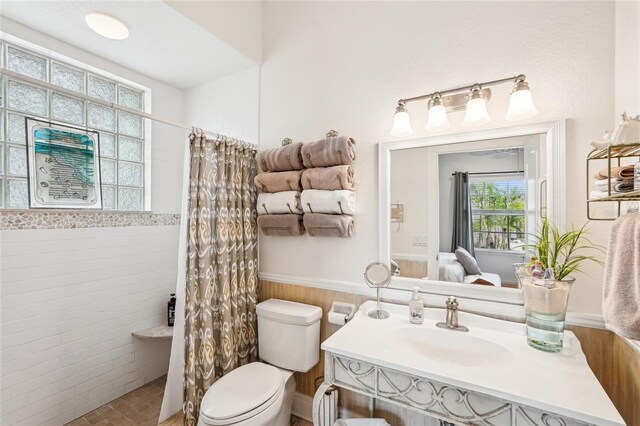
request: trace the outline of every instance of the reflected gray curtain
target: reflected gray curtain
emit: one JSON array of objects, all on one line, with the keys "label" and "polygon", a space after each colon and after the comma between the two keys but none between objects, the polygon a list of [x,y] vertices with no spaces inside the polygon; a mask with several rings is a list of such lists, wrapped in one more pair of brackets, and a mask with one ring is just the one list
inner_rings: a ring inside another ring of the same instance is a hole
[{"label": "reflected gray curtain", "polygon": [[472,222],[472,211],[470,195],[469,180],[469,173],[465,172],[455,172],[454,177],[454,195],[453,218],[453,227],[451,251],[453,253],[458,247],[462,247],[475,257]]},{"label": "reflected gray curtain", "polygon": [[185,325],[184,406],[184,425],[193,426],[197,424],[201,400],[209,387],[219,378],[239,366],[257,360],[257,319],[256,314],[258,261],[257,257],[256,190],[254,182],[257,167],[255,150],[224,141],[208,139],[200,129],[190,147],[191,153],[187,243],[187,271],[185,295]]}]

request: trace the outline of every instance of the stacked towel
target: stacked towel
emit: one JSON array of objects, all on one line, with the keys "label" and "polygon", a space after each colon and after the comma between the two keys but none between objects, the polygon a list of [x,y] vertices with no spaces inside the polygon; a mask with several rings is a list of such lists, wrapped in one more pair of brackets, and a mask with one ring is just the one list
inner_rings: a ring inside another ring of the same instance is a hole
[{"label": "stacked towel", "polygon": [[631,192],[634,190],[634,168],[633,164],[628,166],[616,167],[612,167],[610,171],[606,168],[599,171],[594,175],[595,179],[594,183],[596,189],[590,192],[590,199],[597,199],[607,197],[609,194],[609,186],[611,190],[611,195],[622,194],[622,193]]},{"label": "stacked towel", "polygon": [[255,178],[255,184],[260,191],[266,193],[274,193],[284,191],[301,191],[302,189],[301,182],[302,170],[291,171],[259,173]]},{"label": "stacked towel", "polygon": [[354,190],[356,186],[354,169],[352,165],[356,159],[355,148],[355,141],[351,138],[342,136],[325,139],[303,145],[301,152],[304,164],[307,168],[302,175],[302,190],[301,201],[304,212],[304,223],[311,236],[321,236],[350,238],[354,236],[355,224],[356,202]]},{"label": "stacked towel", "polygon": [[328,190],[355,190],[356,187],[355,172],[351,165],[340,165],[336,166],[324,168],[320,167],[306,170],[302,172],[302,186],[305,190],[309,189]]},{"label": "stacked towel", "polygon": [[607,328],[624,337],[631,339],[640,340],[640,288],[640,213],[630,213],[618,218],[612,225],[605,266],[603,289],[603,301],[602,308],[604,321]]},{"label": "stacked towel", "polygon": [[297,214],[283,214],[279,215],[273,214],[265,215],[258,216],[257,221],[259,227],[262,231],[264,235],[275,236],[301,236],[305,231],[303,223],[302,216]]},{"label": "stacked towel", "polygon": [[304,166],[301,155],[302,143],[293,143],[286,146],[265,151],[259,154],[259,163],[263,172],[255,176],[255,183],[260,192],[257,200],[258,224],[264,235],[291,236],[298,236],[304,233],[304,228],[302,218],[303,211],[300,203],[300,199],[302,187],[301,182],[302,170]]},{"label": "stacked towel", "polygon": [[303,212],[300,202],[301,193],[298,191],[281,191],[283,192],[271,193],[261,193],[258,195],[257,206],[258,215],[281,214],[302,214]]},{"label": "stacked towel", "polygon": [[268,172],[276,172],[283,171],[300,170],[304,168],[301,155],[302,143],[293,143],[282,147],[265,151],[259,154],[259,162],[263,171]]},{"label": "stacked towel", "polygon": [[323,190],[305,189],[302,193],[301,200],[303,209],[305,213],[343,214],[351,215],[355,214],[356,203],[355,192],[347,190],[337,190],[331,191]]},{"label": "stacked towel", "polygon": [[347,238],[352,238],[355,234],[355,221],[353,217],[348,215],[335,215],[311,213],[305,213],[303,219],[305,228],[306,228],[311,236],[321,236]]},{"label": "stacked towel", "polygon": [[343,136],[328,138],[316,142],[305,144],[302,148],[302,157],[305,168],[326,167],[340,165],[350,165],[354,163],[356,158],[355,151],[355,141],[351,138]]}]

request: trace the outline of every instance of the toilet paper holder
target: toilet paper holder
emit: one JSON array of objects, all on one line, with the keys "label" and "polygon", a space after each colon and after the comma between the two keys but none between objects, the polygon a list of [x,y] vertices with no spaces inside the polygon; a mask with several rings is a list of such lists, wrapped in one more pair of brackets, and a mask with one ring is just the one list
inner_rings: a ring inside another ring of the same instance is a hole
[{"label": "toilet paper holder", "polygon": [[339,325],[343,325],[345,324],[354,317],[356,310],[356,305],[342,302],[333,302],[330,310],[328,316],[329,322]]}]

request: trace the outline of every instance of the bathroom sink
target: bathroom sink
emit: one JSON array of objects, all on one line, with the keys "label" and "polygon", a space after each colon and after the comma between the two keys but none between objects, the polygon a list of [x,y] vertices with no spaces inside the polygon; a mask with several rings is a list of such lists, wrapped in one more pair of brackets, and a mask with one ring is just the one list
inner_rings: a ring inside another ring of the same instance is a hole
[{"label": "bathroom sink", "polygon": [[479,367],[493,365],[500,365],[505,366],[511,364],[514,359],[513,353],[505,347],[482,338],[475,337],[466,333],[442,329],[402,328],[398,330],[396,336],[400,345],[405,345],[407,350],[413,350],[425,357],[442,362],[465,367]]}]

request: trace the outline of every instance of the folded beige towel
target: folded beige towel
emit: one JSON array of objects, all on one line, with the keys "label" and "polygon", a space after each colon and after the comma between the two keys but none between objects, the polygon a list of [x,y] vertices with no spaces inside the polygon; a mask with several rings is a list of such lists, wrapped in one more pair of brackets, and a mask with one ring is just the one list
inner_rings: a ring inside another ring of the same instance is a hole
[{"label": "folded beige towel", "polygon": [[310,236],[314,237],[319,236],[351,238],[355,235],[355,221],[352,216],[344,215],[334,215],[310,213],[303,214],[304,227],[308,230]]},{"label": "folded beige towel", "polygon": [[324,190],[306,189],[302,192],[301,199],[302,207],[305,213],[343,214],[354,215],[356,212],[356,192],[347,190],[338,190],[332,191]]},{"label": "folded beige towel", "polygon": [[299,142],[300,143],[293,143],[280,148],[271,149],[260,153],[259,156],[259,163],[262,170],[266,172],[274,172],[295,170],[299,170],[304,168],[301,155],[301,149],[303,144]]},{"label": "folded beige towel", "polygon": [[329,138],[315,142],[304,144],[302,148],[303,165],[307,168],[322,167],[326,167],[338,165],[349,165],[353,164],[356,158],[355,149],[355,141],[351,138],[344,136]]},{"label": "folded beige towel", "polygon": [[631,339],[640,340],[640,213],[631,213],[620,217],[612,224],[604,273],[602,310],[606,327],[621,336]]},{"label": "folded beige towel", "polygon": [[[611,167],[611,177],[615,178],[624,179],[633,179],[634,173],[634,166],[629,164],[628,166],[618,167]],[[605,168],[596,173],[595,176],[596,179],[605,179],[609,178],[608,170],[609,169]]]},{"label": "folded beige towel", "polygon": [[355,190],[356,186],[355,173],[354,168],[350,165],[340,165],[336,166],[323,168],[322,167],[307,169],[302,172],[302,188],[307,189],[332,190]]},{"label": "folded beige towel", "polygon": [[292,214],[285,214],[281,215],[266,215],[258,216],[257,222],[264,235],[273,236],[299,236],[303,234],[305,229],[303,224],[302,215]]},{"label": "folded beige towel", "polygon": [[259,193],[257,201],[257,209],[258,215],[279,214],[302,214],[303,212],[300,203],[300,191],[282,191],[284,192],[272,193]]},{"label": "folded beige towel", "polygon": [[260,173],[255,178],[255,182],[256,186],[261,192],[270,193],[285,191],[301,191],[302,189],[301,182],[302,170],[295,170],[297,171],[273,172]]}]

